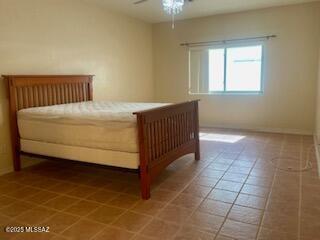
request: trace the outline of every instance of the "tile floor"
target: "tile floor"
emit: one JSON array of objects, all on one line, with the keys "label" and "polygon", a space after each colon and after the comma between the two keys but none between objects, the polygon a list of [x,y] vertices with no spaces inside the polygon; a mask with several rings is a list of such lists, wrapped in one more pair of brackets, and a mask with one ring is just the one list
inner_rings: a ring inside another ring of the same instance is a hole
[{"label": "tile floor", "polygon": [[[139,199],[139,181],[137,175],[129,172],[115,171],[92,165],[86,165],[64,161],[50,161],[25,169],[18,173],[11,173],[0,177],[0,240],[13,239],[44,239],[123,240],[132,239],[136,240],[159,239],[191,240],[272,239],[278,240],[287,239],[320,240],[320,185],[314,153],[312,137],[308,136],[259,133],[227,130],[208,130],[202,130],[201,139],[202,160],[198,162],[194,161],[192,156],[186,156],[172,164],[153,185],[152,198],[146,202]],[[4,233],[4,226],[50,226],[50,233]],[[313,165],[311,170],[303,172],[291,172],[280,170],[290,168],[294,170],[305,166],[308,154]],[[279,160],[274,159],[272,164],[269,160],[279,156],[283,157]]]}]

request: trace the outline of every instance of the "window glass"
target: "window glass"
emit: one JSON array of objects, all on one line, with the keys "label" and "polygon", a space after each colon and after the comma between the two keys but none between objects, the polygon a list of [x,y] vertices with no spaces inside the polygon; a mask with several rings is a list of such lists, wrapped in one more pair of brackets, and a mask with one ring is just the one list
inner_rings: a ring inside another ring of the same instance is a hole
[{"label": "window glass", "polygon": [[263,49],[263,45],[252,45],[250,46],[244,46],[212,48],[204,48],[190,49],[189,60],[189,92],[199,94],[197,93],[211,94],[216,92],[219,93],[258,93],[262,91],[262,69]]},{"label": "window glass", "polygon": [[229,48],[227,49],[226,64],[226,91],[261,91],[261,70],[262,50],[262,46],[253,46],[251,47],[245,47]]}]

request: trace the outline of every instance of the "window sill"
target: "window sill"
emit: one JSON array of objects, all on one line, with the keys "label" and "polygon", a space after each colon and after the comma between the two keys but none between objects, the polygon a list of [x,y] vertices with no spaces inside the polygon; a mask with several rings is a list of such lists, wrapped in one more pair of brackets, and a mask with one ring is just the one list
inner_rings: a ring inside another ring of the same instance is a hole
[{"label": "window sill", "polygon": [[261,96],[265,93],[261,91],[259,92],[218,92],[202,93],[190,93],[189,91],[189,95],[197,95],[214,96]]}]

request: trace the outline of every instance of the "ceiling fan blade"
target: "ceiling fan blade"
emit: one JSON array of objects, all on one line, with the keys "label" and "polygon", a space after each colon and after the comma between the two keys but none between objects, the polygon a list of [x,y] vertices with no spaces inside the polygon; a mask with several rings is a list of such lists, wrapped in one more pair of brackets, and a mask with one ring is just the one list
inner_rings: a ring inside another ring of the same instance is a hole
[{"label": "ceiling fan blade", "polygon": [[149,0],[140,0],[133,3],[134,4],[140,4],[145,2]]}]

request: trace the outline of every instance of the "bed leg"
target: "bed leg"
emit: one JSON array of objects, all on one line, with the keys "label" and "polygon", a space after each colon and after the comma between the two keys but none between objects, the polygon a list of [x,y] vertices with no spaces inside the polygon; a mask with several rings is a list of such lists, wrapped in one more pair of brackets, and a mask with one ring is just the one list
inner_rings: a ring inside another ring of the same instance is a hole
[{"label": "bed leg", "polygon": [[196,146],[195,156],[195,160],[198,160],[196,161],[200,160],[200,148],[198,143]]},{"label": "bed leg", "polygon": [[199,128],[199,114],[198,101],[195,101],[194,104],[194,117],[195,121],[194,121],[195,141],[195,160],[200,160],[200,145]]},{"label": "bed leg", "polygon": [[[200,144],[199,131],[199,127],[196,127],[195,136],[195,160],[200,160]],[[198,126],[197,124],[196,126]]]},{"label": "bed leg", "polygon": [[20,171],[21,169],[21,163],[20,156],[19,152],[16,152],[16,150],[13,154],[13,159],[14,171]]},{"label": "bed leg", "polygon": [[141,191],[141,195],[142,199],[147,200],[150,198],[150,178],[147,172],[147,169],[140,169],[140,177]]},{"label": "bed leg", "polygon": [[12,149],[13,163],[14,171],[19,171],[21,170],[21,166],[20,149],[20,138],[18,136],[18,132],[17,127],[13,126],[11,140],[12,145]]},{"label": "bed leg", "polygon": [[146,129],[145,123],[146,121],[144,116],[140,114],[137,114],[138,131],[139,145],[139,155],[140,165],[139,169],[140,171],[140,175],[141,195],[142,199],[146,200],[150,198],[150,180],[151,180],[148,169],[149,169],[148,164],[148,149],[146,144],[145,127]]}]

